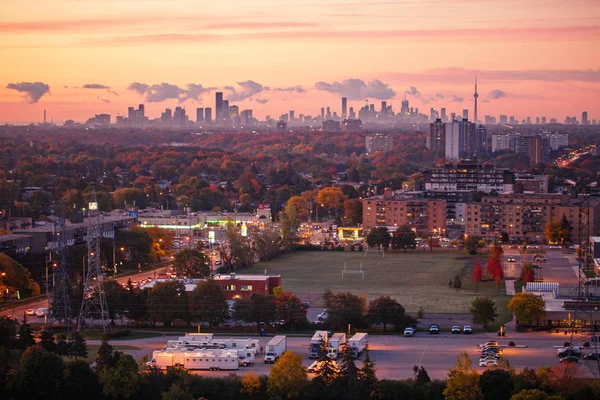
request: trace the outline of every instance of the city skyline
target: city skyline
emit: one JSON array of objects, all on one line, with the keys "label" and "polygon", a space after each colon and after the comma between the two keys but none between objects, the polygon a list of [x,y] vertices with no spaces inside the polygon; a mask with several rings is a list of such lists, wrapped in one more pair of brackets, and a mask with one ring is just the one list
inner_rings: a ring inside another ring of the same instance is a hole
[{"label": "city skyline", "polygon": [[96,112],[124,116],[128,106],[145,103],[148,115],[158,115],[166,108],[185,107],[190,115],[199,107],[214,107],[214,92],[224,91],[224,98],[244,109],[251,109],[260,120],[269,114],[273,119],[290,110],[315,116],[321,107],[330,107],[341,116],[340,97],[348,97],[348,107],[360,107],[366,99],[375,104],[385,100],[397,113],[405,96],[425,114],[432,108],[453,110],[474,109],[473,82],[478,81],[478,118],[483,121],[485,115],[545,116],[563,121],[567,115],[579,117],[586,110],[592,120],[600,114],[596,104],[600,89],[598,57],[600,3],[592,0],[548,0],[542,6],[507,0],[490,3],[476,0],[384,1],[380,2],[327,0],[319,3],[319,12],[315,12],[315,4],[260,0],[248,3],[228,0],[206,6],[187,0],[168,2],[179,7],[168,7],[165,1],[138,2],[133,0],[120,2],[118,7],[107,9],[104,2],[91,0],[81,7],[72,2],[20,2],[16,5],[0,4],[0,52],[7,61],[0,76],[0,123],[39,122],[45,109],[49,120],[60,122],[70,119],[84,121]]}]

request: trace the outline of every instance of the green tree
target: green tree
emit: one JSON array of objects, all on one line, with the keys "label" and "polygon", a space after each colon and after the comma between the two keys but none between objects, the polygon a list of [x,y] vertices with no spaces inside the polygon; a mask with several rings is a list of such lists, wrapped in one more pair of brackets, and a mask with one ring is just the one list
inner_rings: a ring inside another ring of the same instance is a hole
[{"label": "green tree", "polygon": [[545,234],[546,240],[550,243],[560,243],[562,238],[562,224],[560,220],[551,220],[546,224],[545,229]]},{"label": "green tree", "polygon": [[229,306],[221,288],[217,282],[211,279],[199,282],[192,294],[191,300],[192,312],[194,316],[201,321],[207,321],[212,326],[226,321],[229,317]]},{"label": "green tree", "polygon": [[392,249],[404,249],[406,253],[408,248],[412,250],[416,249],[416,233],[407,225],[402,225],[397,228],[392,237]]},{"label": "green tree", "polygon": [[347,225],[351,226],[355,226],[362,223],[362,199],[350,199],[345,201],[344,202],[344,221]]},{"label": "green tree", "polygon": [[407,321],[404,307],[400,305],[397,301],[388,296],[381,296],[369,302],[368,313],[367,313],[369,320],[376,324],[383,324],[384,330],[386,332],[388,324],[393,324],[397,330],[404,329]]},{"label": "green tree", "polygon": [[49,331],[43,330],[41,333],[41,339],[39,344],[41,348],[51,353],[56,353],[57,351],[57,346],[55,342],[53,334]]},{"label": "green tree", "polygon": [[471,235],[466,238],[465,242],[465,246],[468,253],[472,255],[476,255],[478,250],[480,241],[482,240],[482,236],[472,235]]},{"label": "green tree", "polygon": [[114,362],[114,349],[109,343],[107,339],[106,335],[102,335],[101,340],[101,344],[99,348],[96,356],[95,365],[95,371],[101,371],[106,368],[114,366],[113,360]]},{"label": "green tree", "polygon": [[373,392],[378,382],[376,375],[376,370],[374,362],[371,360],[370,355],[369,346],[367,345],[364,350],[364,359],[363,364],[360,370],[359,377],[362,387],[363,393],[370,396]]},{"label": "green tree", "polygon": [[16,379],[17,381],[17,391],[21,394],[20,398],[27,399],[41,398],[46,399],[58,399],[62,398],[61,392],[64,385],[63,375],[64,363],[60,357],[36,346],[31,346],[22,355]]},{"label": "green tree", "polygon": [[494,321],[498,316],[497,307],[495,303],[491,298],[487,297],[476,297],[472,302],[469,311],[472,316],[472,322],[476,324],[480,324],[487,328],[488,324]]},{"label": "green tree", "polygon": [[194,397],[186,390],[182,388],[180,384],[175,383],[170,386],[168,391],[161,393],[161,400],[194,400]]},{"label": "green tree", "polygon": [[383,247],[385,250],[389,247],[391,236],[387,228],[385,227],[378,227],[371,230],[367,236],[366,240],[369,247]]},{"label": "green tree", "polygon": [[517,293],[510,301],[508,305],[509,311],[516,313],[517,323],[523,323],[523,321],[527,321],[530,326],[533,321],[539,321],[545,317],[545,302],[542,297],[531,293]]},{"label": "green tree", "polygon": [[504,400],[510,398],[514,387],[512,374],[506,370],[500,369],[490,369],[485,371],[484,371],[480,378],[480,389],[483,394],[483,398],[486,400]]},{"label": "green tree", "polygon": [[324,295],[326,306],[328,310],[328,323],[334,328],[344,328],[349,324],[355,327],[361,327],[365,325],[366,301],[364,297],[355,295],[349,292],[339,292],[335,294],[328,290]]},{"label": "green tree", "polygon": [[561,221],[561,240],[563,244],[567,244],[571,243],[572,239],[572,233],[573,227],[570,222],[567,218],[565,214],[563,214]]},{"label": "green tree", "polygon": [[198,248],[194,249],[182,249],[174,255],[173,266],[179,275],[183,275],[189,278],[204,278],[210,274],[210,262],[209,258],[203,251],[202,242],[198,242],[199,244]]},{"label": "green tree", "polygon": [[113,203],[115,208],[124,208],[128,207],[135,206],[141,209],[145,209],[147,204],[147,196],[142,190],[134,188],[122,188],[114,191],[112,196],[113,198]]},{"label": "green tree", "polygon": [[416,382],[421,383],[426,383],[431,382],[431,380],[427,372],[424,367],[420,367],[417,373],[417,375]]},{"label": "green tree", "polygon": [[32,335],[32,330],[27,320],[25,313],[24,314],[22,322],[19,327],[19,332],[18,347],[23,351],[29,347],[35,345],[35,340]]},{"label": "green tree", "polygon": [[352,349],[351,349],[346,342],[341,349],[340,369],[335,381],[335,385],[338,391],[339,398],[350,399],[362,399],[362,396],[359,379],[360,371],[354,362]]},{"label": "green tree", "polygon": [[142,376],[138,374],[138,366],[132,356],[127,354],[121,354],[118,360],[113,368],[106,368],[99,372],[99,379],[103,386],[103,395],[116,399],[127,399],[134,398],[141,388],[143,381]]},{"label": "green tree", "polygon": [[72,399],[83,398],[91,400],[102,399],[102,388],[99,382],[98,377],[90,368],[89,364],[84,360],[74,360],[66,364],[66,368],[64,370],[64,381],[65,383],[63,391],[61,394],[63,399]]},{"label": "green tree", "polygon": [[271,224],[266,224],[263,229],[257,227],[253,227],[249,229],[251,233],[252,246],[260,261],[269,261],[279,254],[282,241],[280,230]]},{"label": "green tree", "polygon": [[249,238],[243,236],[237,226],[233,221],[229,221],[225,227],[225,233],[227,246],[222,245],[219,250],[220,256],[223,261],[223,265],[233,272],[237,268],[251,267],[254,261],[254,254],[251,247],[251,242]]},{"label": "green tree", "polygon": [[269,297],[257,294],[253,294],[248,298],[243,298],[236,301],[233,308],[233,319],[240,320],[247,322],[252,322],[257,324],[260,322],[266,322],[274,320],[276,313],[276,305]]},{"label": "green tree", "polygon": [[286,351],[280,357],[271,370],[268,381],[267,391],[272,399],[292,399],[300,397],[304,389],[308,384],[307,372],[305,368],[302,364],[302,357],[290,351]]},{"label": "green tree", "polygon": [[32,295],[40,295],[39,286],[31,278],[29,270],[5,253],[0,253],[0,271],[3,271],[0,275],[0,293],[4,296],[16,297],[18,292],[21,297],[24,297]]},{"label": "green tree", "polygon": [[278,214],[279,224],[281,232],[281,244],[284,251],[288,251],[292,249],[295,245],[298,240],[298,229],[300,224],[297,213],[296,209],[292,206],[291,206]]},{"label": "green tree", "polygon": [[69,356],[74,357],[84,358],[85,359],[88,355],[88,351],[87,344],[84,338],[79,332],[71,334],[69,346]]},{"label": "green tree", "polygon": [[150,291],[147,298],[148,314],[151,321],[163,323],[166,326],[170,326],[173,321],[179,319],[184,320],[188,320],[189,316],[188,305],[188,299],[184,285],[177,281],[157,283]]},{"label": "green tree", "polygon": [[449,371],[448,376],[446,389],[444,389],[444,395],[446,400],[477,400],[482,398],[482,396],[479,384],[480,375],[471,367],[471,363],[466,352],[462,352],[459,356],[455,368]]}]

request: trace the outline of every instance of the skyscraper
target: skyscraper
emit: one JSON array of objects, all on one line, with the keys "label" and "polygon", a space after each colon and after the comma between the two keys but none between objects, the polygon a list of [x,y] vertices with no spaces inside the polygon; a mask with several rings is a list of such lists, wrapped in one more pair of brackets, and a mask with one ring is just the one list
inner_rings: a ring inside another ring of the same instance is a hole
[{"label": "skyscraper", "polygon": [[443,122],[447,122],[446,108],[441,108],[441,113],[440,117],[442,121]]},{"label": "skyscraper", "polygon": [[325,116],[325,111],[324,107],[321,107],[321,120],[324,120]]},{"label": "skyscraper", "polygon": [[196,111],[196,123],[201,123],[204,119],[204,108],[197,108]]},{"label": "skyscraper", "polygon": [[206,123],[210,123],[212,120],[212,109],[209,107],[208,107],[204,109],[205,113],[205,118],[204,118]]},{"label": "skyscraper", "polygon": [[215,108],[215,117],[218,125],[221,122],[222,118],[223,98],[223,93],[221,92],[216,92],[215,97],[216,101]]},{"label": "skyscraper", "polygon": [[290,122],[293,122],[295,117],[295,113],[294,110],[290,110],[289,113],[289,118]]},{"label": "skyscraper", "polygon": [[474,96],[474,118],[473,122],[476,123],[478,122],[478,107],[477,109],[478,101],[477,82],[477,78],[475,78],[475,92],[473,96]]},{"label": "skyscraper", "polygon": [[406,115],[410,114],[409,105],[409,101],[405,99],[403,100],[402,101],[401,110],[401,114]]},{"label": "skyscraper", "polygon": [[582,111],[581,124],[584,125],[588,125],[589,123],[588,118],[588,114],[585,110],[583,113]]},{"label": "skyscraper", "polygon": [[463,120],[468,120],[468,109],[464,109],[463,112]]},{"label": "skyscraper", "polygon": [[436,119],[434,122],[430,123],[430,133],[429,137],[427,141],[427,146],[432,153],[437,153],[444,154],[446,145],[446,124],[440,119]]},{"label": "skyscraper", "polygon": [[342,119],[347,119],[347,99],[346,97],[342,97]]}]

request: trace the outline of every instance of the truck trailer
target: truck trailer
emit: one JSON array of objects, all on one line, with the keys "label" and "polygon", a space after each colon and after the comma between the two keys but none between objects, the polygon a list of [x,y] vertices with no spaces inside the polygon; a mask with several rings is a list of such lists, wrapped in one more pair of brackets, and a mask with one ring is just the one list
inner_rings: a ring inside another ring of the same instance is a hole
[{"label": "truck trailer", "polygon": [[328,356],[332,359],[338,359],[342,348],[346,342],[346,333],[334,333],[329,340],[328,351]]},{"label": "truck trailer", "polygon": [[327,346],[328,340],[328,331],[316,331],[310,341],[309,348],[309,358],[314,359],[318,358],[321,351],[321,346],[323,345]]},{"label": "truck trailer", "polygon": [[244,365],[244,361],[240,359],[237,350],[209,350],[187,351],[178,350],[168,351],[153,351],[153,359],[146,365],[164,369],[171,366],[182,366],[188,369],[195,370],[237,370],[240,364]]},{"label": "truck trailer", "polygon": [[265,351],[264,363],[275,363],[280,356],[285,352],[286,348],[286,336],[276,336],[267,343]]},{"label": "truck trailer", "polygon": [[368,333],[357,333],[348,340],[348,344],[353,353],[354,358],[358,358],[367,346],[368,342]]}]

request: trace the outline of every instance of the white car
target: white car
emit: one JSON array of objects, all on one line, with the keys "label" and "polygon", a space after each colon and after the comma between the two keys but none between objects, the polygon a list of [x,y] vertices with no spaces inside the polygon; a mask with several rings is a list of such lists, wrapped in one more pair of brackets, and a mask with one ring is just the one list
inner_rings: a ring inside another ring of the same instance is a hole
[{"label": "white car", "polygon": [[[310,373],[318,373],[320,370],[324,361],[314,361],[306,370]],[[337,364],[335,361],[331,361],[334,370],[338,371],[339,369]]]},{"label": "white car", "polygon": [[515,258],[513,257],[508,257],[508,262],[515,262]]},{"label": "white car", "polygon": [[461,330],[459,326],[452,326],[451,330],[452,334],[460,334],[461,332]]},{"label": "white car", "polygon": [[317,316],[318,318],[323,320],[327,319],[328,315],[328,314],[327,310],[324,310],[324,311],[318,314]]},{"label": "white car", "polygon": [[499,346],[498,342],[494,341],[490,341],[479,345],[480,348],[489,347],[499,347]]},{"label": "white car", "polygon": [[415,329],[409,327],[404,330],[404,336],[407,337],[412,337],[414,335],[415,331]]},{"label": "white car", "polygon": [[494,367],[498,366],[498,362],[496,360],[492,359],[487,359],[482,361],[480,359],[479,366],[482,367]]},{"label": "white car", "polygon": [[40,308],[36,310],[35,315],[38,317],[42,317],[48,315],[48,308]]},{"label": "white car", "polygon": [[466,334],[472,334],[472,327],[468,325],[465,325],[463,328],[463,333]]}]

